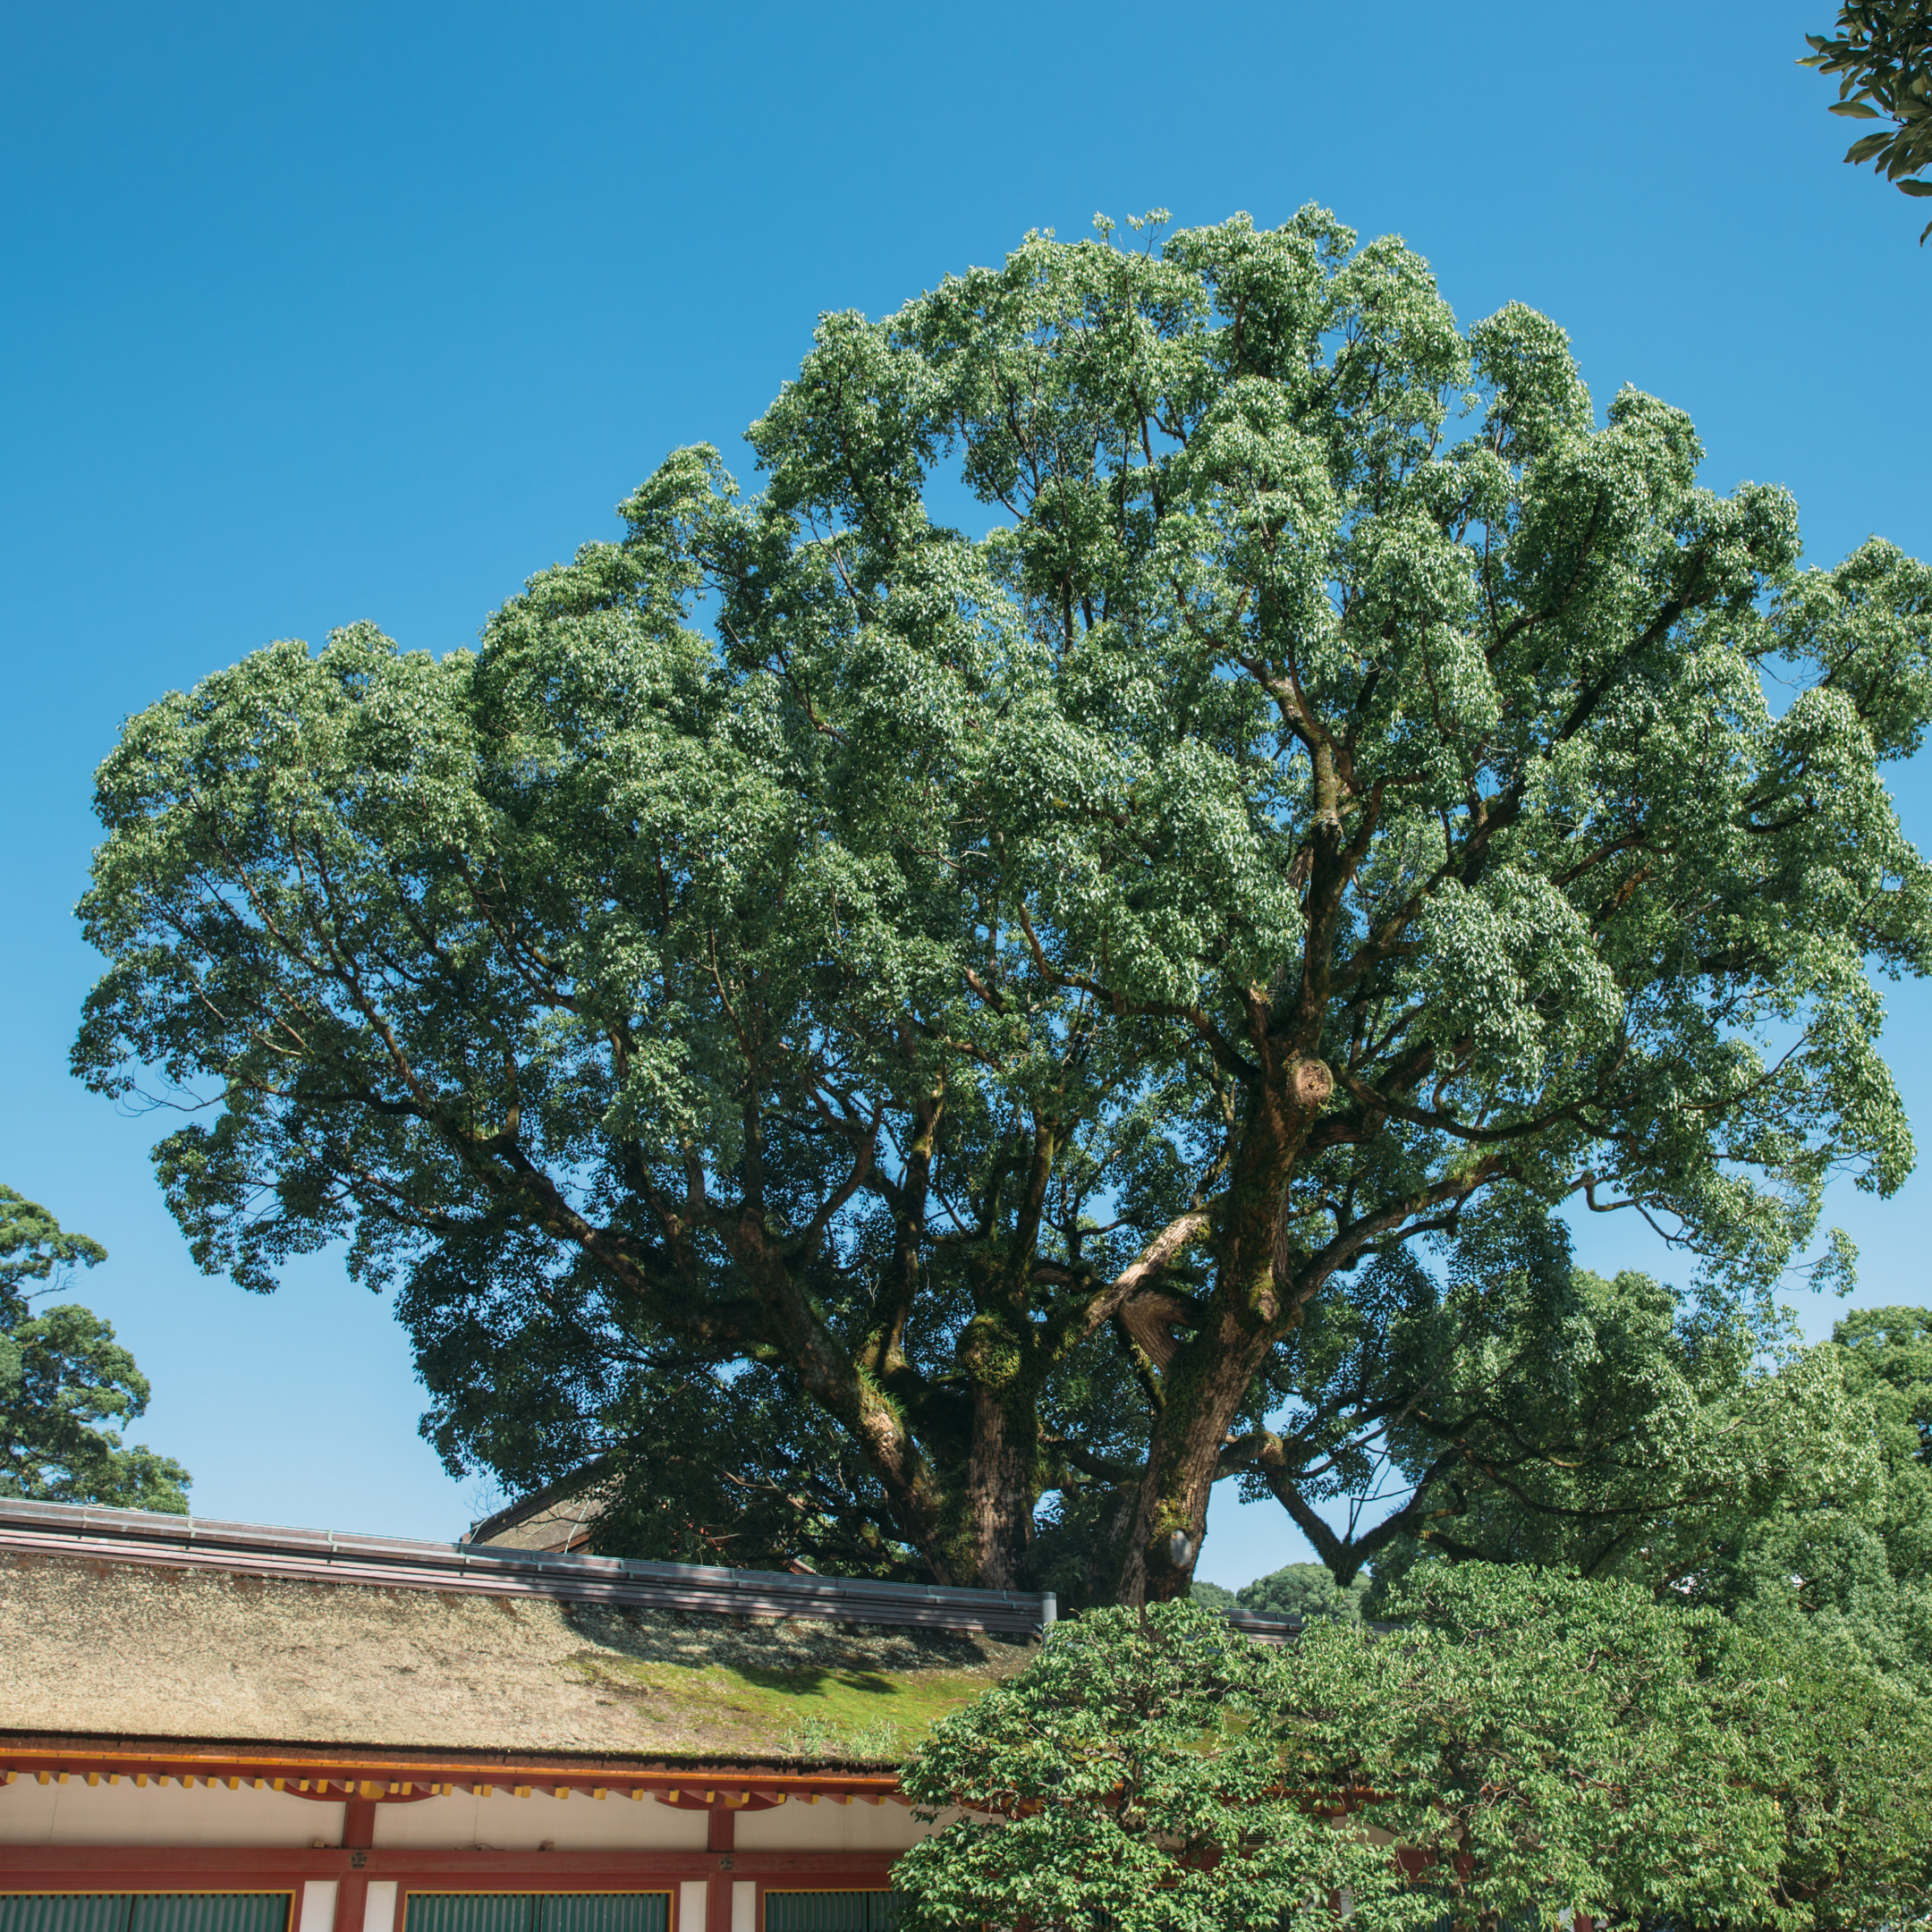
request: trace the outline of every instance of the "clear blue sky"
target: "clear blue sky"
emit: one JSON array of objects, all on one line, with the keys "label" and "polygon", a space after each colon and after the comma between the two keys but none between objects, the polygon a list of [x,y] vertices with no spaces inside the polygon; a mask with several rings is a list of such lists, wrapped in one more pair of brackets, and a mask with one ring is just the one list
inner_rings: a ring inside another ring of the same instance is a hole
[{"label": "clear blue sky", "polygon": [[[1795,489],[1813,561],[1832,562],[1873,530],[1932,553],[1932,251],[1913,246],[1925,209],[1838,161],[1852,130],[1826,114],[1829,86],[1792,64],[1835,0],[1595,7],[1497,4],[894,6],[420,6],[12,8],[0,27],[0,641],[6,724],[0,1175],[111,1249],[84,1296],[114,1319],[157,1387],[140,1436],[189,1462],[199,1513],[448,1535],[489,1499],[449,1481],[415,1434],[419,1392],[387,1308],[318,1259],[267,1301],[196,1275],[149,1176],[153,1124],[88,1096],[65,1072],[77,1006],[97,968],[72,922],[92,841],[89,777],[127,714],[268,640],[371,617],[411,648],[457,646],[525,575],[615,528],[610,507],[674,445],[734,439],[795,365],[821,309],[883,310],[1041,226],[1082,234],[1097,209],[1276,223],[1309,199],[1424,251],[1465,321],[1520,298],[1566,326],[1600,402],[1628,380],[1689,410],[1707,441],[1709,483],[1775,479]],[[1921,1262],[1932,1182],[1839,1206],[1865,1257],[1860,1301],[1932,1301]],[[1277,1513],[1217,1507],[1203,1571],[1232,1584],[1302,1552]],[[1932,994],[1910,987],[1894,998],[1891,1047],[1925,1141],[1932,1139]],[[1923,768],[1901,775],[1901,796],[1921,845],[1932,841],[1932,790]],[[1579,1252],[1599,1266],[1653,1258],[1591,1223]],[[1807,1302],[1807,1326],[1824,1333],[1838,1306]]]}]

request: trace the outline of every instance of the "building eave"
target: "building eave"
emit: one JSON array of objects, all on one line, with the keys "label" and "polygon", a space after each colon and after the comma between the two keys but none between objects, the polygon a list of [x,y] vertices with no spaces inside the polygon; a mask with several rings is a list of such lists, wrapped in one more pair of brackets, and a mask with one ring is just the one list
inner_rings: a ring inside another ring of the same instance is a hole
[{"label": "building eave", "polygon": [[0,1731],[0,1784],[17,1780],[199,1784],[274,1788],[318,1799],[397,1801],[462,1791],[645,1800],[681,1808],[761,1809],[785,1800],[907,1803],[894,1767],[801,1767],[798,1764],[693,1758],[628,1758],[585,1754],[282,1745],[247,1741],[141,1739]]}]

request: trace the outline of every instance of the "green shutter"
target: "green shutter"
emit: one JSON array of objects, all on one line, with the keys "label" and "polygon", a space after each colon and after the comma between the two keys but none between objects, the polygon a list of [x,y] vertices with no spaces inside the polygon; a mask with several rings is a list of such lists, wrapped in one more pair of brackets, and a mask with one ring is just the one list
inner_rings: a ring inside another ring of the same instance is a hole
[{"label": "green shutter", "polygon": [[404,1932],[669,1932],[669,1894],[665,1892],[522,1894],[410,1892],[406,1899]]},{"label": "green shutter", "polygon": [[666,1893],[631,1893],[627,1894],[555,1894],[544,1896],[537,1932],[668,1932],[670,1895]]},{"label": "green shutter", "polygon": [[125,1932],[131,1899],[129,1895],[97,1894],[0,1894],[0,1932]]},{"label": "green shutter", "polygon": [[767,1890],[764,1900],[764,1932],[868,1932],[867,1894],[857,1892],[775,1892]]},{"label": "green shutter", "polygon": [[154,1894],[135,1897],[127,1932],[289,1932],[291,1900],[289,1894]]},{"label": "green shutter", "polygon": [[246,1894],[0,1894],[0,1932],[289,1932],[292,1898],[289,1893]]},{"label": "green shutter", "polygon": [[535,1932],[535,1894],[411,1893],[406,1896],[405,1932]]},{"label": "green shutter", "polygon": [[895,1932],[904,1895],[890,1890],[845,1891],[766,1891],[763,1932]]}]

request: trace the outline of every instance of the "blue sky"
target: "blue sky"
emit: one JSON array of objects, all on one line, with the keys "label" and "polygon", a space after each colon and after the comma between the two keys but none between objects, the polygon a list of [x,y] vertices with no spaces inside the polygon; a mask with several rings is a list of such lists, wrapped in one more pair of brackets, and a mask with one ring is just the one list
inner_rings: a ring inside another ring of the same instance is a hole
[{"label": "blue sky", "polygon": [[[1600,402],[1627,380],[1690,411],[1707,443],[1708,482],[1782,481],[1797,493],[1811,561],[1833,562],[1872,530],[1932,553],[1932,251],[1913,246],[1925,210],[1838,160],[1852,130],[1826,114],[1830,87],[1792,64],[1830,2],[1648,4],[992,4],[967,8],[420,5],[8,9],[0,33],[0,609],[7,919],[0,935],[0,1175],[111,1249],[83,1295],[114,1321],[157,1388],[140,1436],[191,1465],[199,1513],[428,1535],[453,1534],[491,1499],[446,1478],[414,1431],[419,1395],[388,1309],[320,1258],[266,1300],[196,1275],[148,1173],[154,1124],[87,1095],[65,1072],[77,1006],[97,969],[71,919],[91,847],[90,775],[126,715],[267,641],[370,617],[411,648],[458,646],[526,574],[616,529],[611,507],[675,445],[735,439],[796,364],[822,309],[883,310],[1042,226],[1083,234],[1096,210],[1277,222],[1312,199],[1368,234],[1397,231],[1427,256],[1465,321],[1517,298],[1563,323]],[[1918,1180],[1891,1203],[1834,1202],[1864,1250],[1860,1301],[1931,1300],[1919,1256],[1932,1183]],[[1216,1506],[1202,1572],[1233,1584],[1303,1552],[1277,1512]],[[1893,997],[1892,1055],[1922,1132],[1932,1115],[1932,993],[1911,986]],[[1659,1264],[1631,1233],[1580,1229],[1580,1259]],[[1909,825],[1932,842],[1932,790],[1924,758],[1897,777]],[[1817,1334],[1839,1309],[1807,1299],[1800,1315]]]}]

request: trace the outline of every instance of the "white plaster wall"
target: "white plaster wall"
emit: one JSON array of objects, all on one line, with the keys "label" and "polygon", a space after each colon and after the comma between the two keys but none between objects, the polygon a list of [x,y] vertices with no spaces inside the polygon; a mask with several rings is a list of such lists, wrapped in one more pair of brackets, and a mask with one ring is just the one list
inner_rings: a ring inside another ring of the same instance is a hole
[{"label": "white plaster wall", "polygon": [[308,1847],[318,1838],[333,1846],[341,1843],[344,1806],[260,1788],[148,1784],[138,1788],[130,1778],[91,1785],[72,1775],[65,1784],[23,1776],[0,1790],[0,1844],[242,1846]]},{"label": "white plaster wall", "polygon": [[338,1881],[332,1879],[309,1879],[302,1885],[299,1927],[299,1932],[332,1932],[338,1895]]},{"label": "white plaster wall", "polygon": [[764,1811],[740,1811],[735,1821],[735,1846],[741,1851],[814,1851],[894,1852],[906,1849],[935,1829],[919,1823],[908,1808],[891,1802],[872,1806],[855,1801],[843,1806],[823,1797],[814,1803],[792,1799]]},{"label": "white plaster wall", "polygon": [[635,1850],[705,1850],[708,1816],[701,1809],[668,1807],[649,1797],[636,1801],[616,1793],[600,1801],[580,1790],[561,1801],[541,1788],[521,1799],[499,1786],[486,1799],[463,1792],[404,1803],[382,1803],[376,1807],[374,1843],[377,1848],[535,1850],[547,1839],[559,1851]]}]

